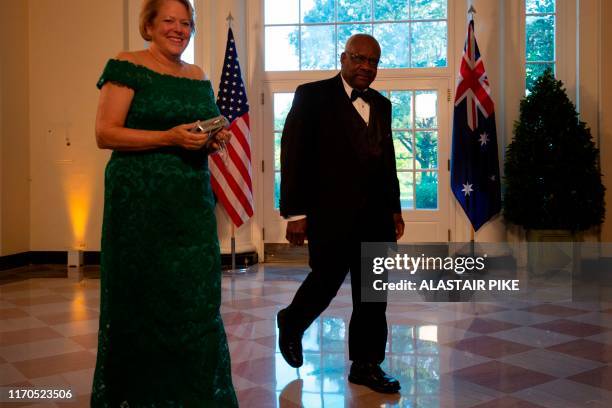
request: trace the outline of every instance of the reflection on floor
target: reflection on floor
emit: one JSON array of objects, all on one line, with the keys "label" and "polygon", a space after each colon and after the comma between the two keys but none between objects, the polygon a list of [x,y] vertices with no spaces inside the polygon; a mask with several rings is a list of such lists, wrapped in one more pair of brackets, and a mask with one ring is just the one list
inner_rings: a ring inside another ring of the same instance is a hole
[{"label": "reflection on floor", "polygon": [[[388,307],[389,336],[385,369],[399,378],[402,385],[401,394],[389,396],[375,393],[364,387],[348,384],[348,366],[345,336],[351,309],[350,287],[346,284],[323,316],[312,325],[304,337],[305,365],[295,370],[284,362],[277,348],[275,318],[276,312],[289,302],[307,271],[306,267],[260,265],[247,275],[224,276],[222,313],[231,349],[234,383],[241,407],[602,407],[612,405],[612,304],[511,302],[499,303],[426,303],[392,304]],[[27,405],[32,406],[87,407],[96,352],[99,285],[96,267],[66,274],[65,268],[55,267],[32,267],[3,272],[0,276],[0,386],[43,386],[47,388],[71,388],[78,398],[71,403]]]}]

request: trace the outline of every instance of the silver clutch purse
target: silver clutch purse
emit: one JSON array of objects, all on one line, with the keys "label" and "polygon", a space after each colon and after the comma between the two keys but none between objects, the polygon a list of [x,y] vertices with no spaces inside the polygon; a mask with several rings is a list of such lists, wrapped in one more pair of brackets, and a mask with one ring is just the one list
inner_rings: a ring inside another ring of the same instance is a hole
[{"label": "silver clutch purse", "polygon": [[195,133],[206,133],[210,137],[217,133],[220,130],[228,128],[230,124],[226,117],[221,115],[202,121],[197,121],[195,127],[191,131]]},{"label": "silver clutch purse", "polygon": [[220,157],[225,161],[227,157],[226,150],[226,145],[225,141],[219,140],[215,140],[215,136],[220,130],[229,128],[230,124],[226,117],[221,115],[202,121],[198,120],[195,127],[190,132],[205,134],[206,138],[205,146],[209,147],[212,143],[216,142],[218,145],[218,151],[212,153],[220,153]]}]

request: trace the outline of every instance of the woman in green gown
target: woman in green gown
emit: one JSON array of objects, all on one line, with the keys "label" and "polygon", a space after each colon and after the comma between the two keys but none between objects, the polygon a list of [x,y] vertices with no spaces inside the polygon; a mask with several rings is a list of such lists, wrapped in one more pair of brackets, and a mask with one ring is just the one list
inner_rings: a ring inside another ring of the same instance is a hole
[{"label": "woman in green gown", "polygon": [[105,197],[102,239],[100,320],[97,359],[91,398],[91,407],[236,407],[237,402],[231,379],[231,367],[226,337],[220,315],[221,271],[214,207],[206,156],[230,136],[229,132],[221,131],[212,143],[206,143],[205,136],[190,131],[196,121],[219,115],[211,85],[199,67],[182,62],[180,58],[191,37],[193,29],[193,10],[188,0],[145,0],[141,15],[140,32],[151,43],[147,50],[120,54],[117,58],[109,60],[98,83],[101,92],[96,123],[96,136],[99,147],[113,150],[105,171]]}]

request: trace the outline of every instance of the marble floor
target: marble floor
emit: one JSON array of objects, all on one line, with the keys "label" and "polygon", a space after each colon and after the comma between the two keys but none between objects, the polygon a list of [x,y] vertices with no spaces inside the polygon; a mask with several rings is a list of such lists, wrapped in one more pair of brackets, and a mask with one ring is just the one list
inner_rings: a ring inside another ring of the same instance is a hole
[{"label": "marble floor", "polygon": [[[390,304],[388,309],[389,335],[385,369],[400,379],[403,389],[396,395],[377,394],[364,387],[350,384],[346,379],[349,367],[345,337],[351,310],[350,286],[345,284],[330,307],[304,335],[304,367],[293,369],[285,363],[277,348],[276,312],[288,303],[307,272],[303,265],[257,265],[246,275],[223,276],[222,311],[231,350],[233,379],[241,407],[520,407],[610,407],[612,401],[612,303],[545,303],[520,301],[492,303],[415,303]],[[98,269],[94,267],[68,271],[60,266],[36,266],[0,272],[0,387],[21,386],[71,389],[76,396],[72,402],[37,404],[0,404],[4,406],[57,407],[87,407],[96,353],[99,303]]]}]

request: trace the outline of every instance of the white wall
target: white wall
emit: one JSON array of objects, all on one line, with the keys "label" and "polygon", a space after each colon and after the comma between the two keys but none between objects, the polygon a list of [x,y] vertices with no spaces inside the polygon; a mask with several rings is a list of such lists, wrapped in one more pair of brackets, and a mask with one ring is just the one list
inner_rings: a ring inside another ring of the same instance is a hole
[{"label": "white wall", "polygon": [[29,66],[30,86],[31,196],[31,250],[64,250],[78,246],[91,250],[99,250],[103,199],[103,171],[109,152],[97,149],[94,132],[94,125],[98,95],[95,85],[107,59],[123,48],[123,1],[34,0],[30,8],[30,62]]},{"label": "white wall", "polygon": [[7,255],[29,251],[30,245],[30,220],[29,211],[30,205],[29,166],[30,160],[28,92],[29,85],[28,80],[29,51],[28,38],[28,0],[2,2],[0,9],[0,255]]}]

